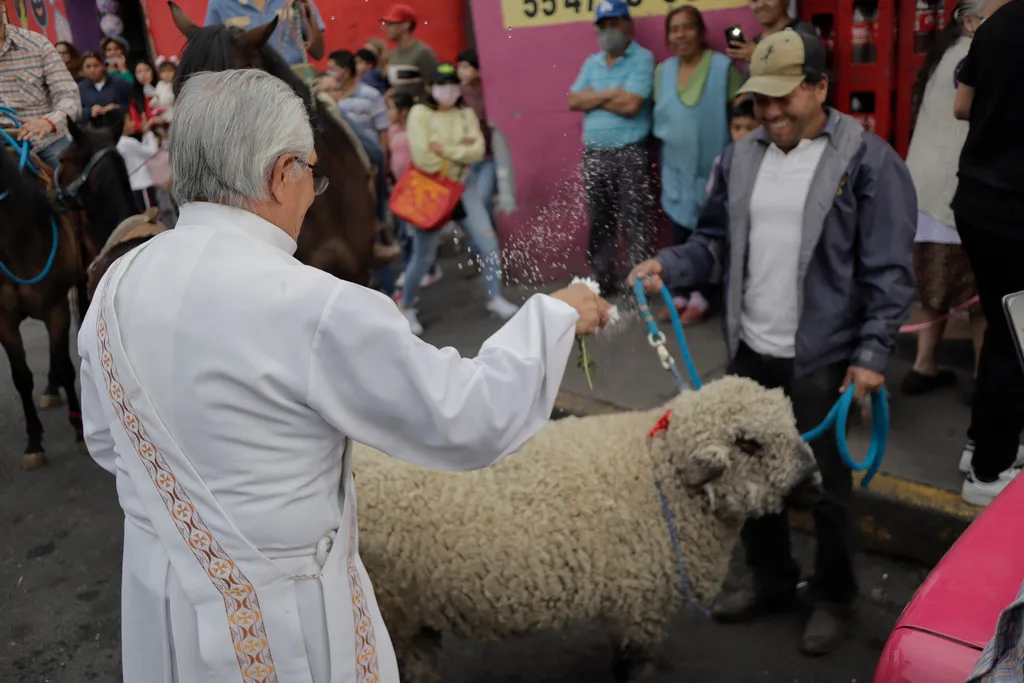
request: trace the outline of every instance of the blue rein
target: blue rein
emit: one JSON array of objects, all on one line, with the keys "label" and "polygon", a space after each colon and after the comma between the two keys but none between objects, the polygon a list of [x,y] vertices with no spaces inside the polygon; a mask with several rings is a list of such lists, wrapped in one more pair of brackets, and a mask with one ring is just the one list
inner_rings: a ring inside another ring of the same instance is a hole
[{"label": "blue rein", "polygon": [[[884,387],[871,395],[872,407],[872,438],[868,453],[862,461],[856,461],[850,453],[846,435],[849,412],[854,401],[855,387],[851,384],[842,394],[821,424],[801,436],[808,443],[823,436],[830,430],[834,430],[839,453],[845,465],[854,472],[866,472],[859,485],[866,489],[881,465],[885,452],[890,424],[890,415],[887,397]],[[673,358],[665,347],[665,336],[659,329],[649,308],[642,280],[637,280],[634,290],[641,314],[648,328],[648,341],[657,351],[664,368],[671,373],[680,391],[689,388],[678,369]],[[671,321],[680,349],[681,355],[694,389],[700,389],[702,384],[691,355],[681,323],[668,288],[663,286],[660,292],[671,316]]]},{"label": "blue rein", "polygon": [[[0,271],[18,285],[27,286],[36,284],[43,280],[51,271],[54,263],[58,248],[59,234],[56,218],[51,210],[50,216],[52,245],[47,261],[42,270],[36,277],[29,279],[22,279],[13,274],[7,266],[0,259]],[[38,177],[40,172],[33,162],[30,155],[31,145],[29,140],[19,141],[14,139],[5,131],[0,128],[0,143],[5,143],[13,148],[19,156],[19,169],[23,171],[27,168],[31,172]],[[15,111],[7,107],[0,106],[0,113],[13,121],[16,128],[21,127],[20,119]],[[7,199],[10,190],[0,193],[0,201]]]}]

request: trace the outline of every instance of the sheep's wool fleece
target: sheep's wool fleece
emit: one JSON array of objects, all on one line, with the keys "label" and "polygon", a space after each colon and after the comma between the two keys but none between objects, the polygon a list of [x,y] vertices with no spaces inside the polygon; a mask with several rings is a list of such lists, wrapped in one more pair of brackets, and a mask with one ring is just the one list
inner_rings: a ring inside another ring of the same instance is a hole
[{"label": "sheep's wool fleece", "polygon": [[[760,484],[742,481],[749,457],[734,446],[739,438],[757,438],[778,462],[769,476],[748,475],[778,489],[757,513],[776,511],[803,471],[792,454],[804,448],[807,462],[814,462],[796,430],[790,402],[779,390],[769,391],[746,379],[727,378],[707,384],[700,392],[685,392],[666,406],[673,411],[667,431],[654,437],[647,436],[666,409],[567,419],[548,424],[520,450],[493,467],[465,474],[420,469],[365,447],[357,448],[354,459],[360,520],[360,550],[397,648],[424,626],[469,637],[490,638],[535,631],[603,617],[616,632],[633,641],[657,641],[670,615],[681,605],[677,567],[653,477],[658,470],[675,515],[690,581],[698,599],[706,603],[722,586],[742,518],[723,519],[709,510],[710,500],[750,507]],[[733,481],[690,491],[679,482],[690,452],[709,451],[729,461]]]}]

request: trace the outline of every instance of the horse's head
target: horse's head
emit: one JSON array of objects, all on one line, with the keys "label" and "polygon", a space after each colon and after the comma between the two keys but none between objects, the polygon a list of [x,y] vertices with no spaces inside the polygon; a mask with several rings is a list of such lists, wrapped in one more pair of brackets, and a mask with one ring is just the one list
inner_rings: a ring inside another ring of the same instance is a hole
[{"label": "horse's head", "polygon": [[267,58],[264,48],[273,34],[278,24],[278,17],[265,24],[246,30],[218,25],[201,27],[196,24],[173,2],[168,2],[174,23],[179,30],[188,40],[188,48],[183,55],[174,82],[174,91],[177,96],[182,82],[189,74],[203,70],[216,71],[238,68],[255,68],[277,74]]},{"label": "horse's head", "polygon": [[129,179],[129,172],[122,157],[115,148],[122,131],[120,126],[104,128],[80,127],[68,120],[68,129],[71,136],[71,144],[61,153],[59,165],[54,174],[54,186],[59,198],[71,208],[84,210],[89,220],[89,229],[96,244],[102,244],[111,231],[123,220],[137,211]]},{"label": "horse's head", "polygon": [[61,153],[59,165],[55,172],[55,185],[62,199],[76,203],[82,208],[92,193],[100,190],[101,167],[118,166],[118,160],[123,168],[123,161],[117,152],[116,145],[122,131],[120,127],[99,128],[78,126],[69,119],[68,128],[71,138],[71,144]]},{"label": "horse's head", "polygon": [[[331,178],[331,189],[316,200],[307,215],[299,241],[297,257],[307,263],[315,262],[317,266],[340,277],[365,283],[366,274],[373,265],[373,247],[378,228],[375,201],[370,189],[371,177],[359,139],[342,123],[336,104],[317,100],[303,81],[269,42],[277,26],[277,20],[246,30],[221,25],[200,27],[190,20],[174,2],[168,2],[174,23],[188,40],[175,77],[174,88],[176,95],[190,74],[205,71],[219,71],[241,68],[256,68],[267,72],[288,83],[306,105],[315,137],[319,160],[317,165]],[[352,255],[346,258],[331,256],[342,252]]]}]

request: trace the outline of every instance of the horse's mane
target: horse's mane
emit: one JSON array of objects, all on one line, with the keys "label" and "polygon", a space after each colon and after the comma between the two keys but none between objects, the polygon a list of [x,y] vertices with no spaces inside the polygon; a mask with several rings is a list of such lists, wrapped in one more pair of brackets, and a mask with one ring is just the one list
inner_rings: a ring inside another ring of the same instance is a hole
[{"label": "horse's mane", "polygon": [[[108,154],[107,163],[98,164],[93,171],[97,174],[97,179],[102,181],[105,187],[115,183],[122,188],[126,187],[130,190],[130,172],[120,153],[116,153],[116,141],[117,137],[111,129],[96,130],[81,126],[79,130],[84,142],[83,148],[87,150],[91,155],[103,149],[112,149],[115,153]],[[73,141],[71,145],[77,145],[79,141]]]},{"label": "horse's mane", "polygon": [[26,167],[23,171],[20,167],[20,157],[15,151],[5,145],[0,144],[0,194],[6,193],[6,198],[0,201],[0,211],[6,214],[11,211],[31,209],[40,210],[48,207],[46,191],[45,187]]}]

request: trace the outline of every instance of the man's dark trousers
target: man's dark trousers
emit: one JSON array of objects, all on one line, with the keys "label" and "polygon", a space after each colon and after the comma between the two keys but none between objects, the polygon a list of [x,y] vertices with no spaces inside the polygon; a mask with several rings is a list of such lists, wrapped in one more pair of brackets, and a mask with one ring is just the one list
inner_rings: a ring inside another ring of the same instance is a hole
[{"label": "man's dark trousers", "polygon": [[604,294],[613,291],[618,283],[616,272],[616,256],[618,241],[617,225],[621,224],[626,234],[629,268],[652,256],[653,234],[652,214],[654,202],[650,184],[651,167],[649,151],[646,142],[613,148],[589,148],[584,151],[583,174],[589,212],[590,228],[588,257]]},{"label": "man's dark trousers", "polygon": [[[811,444],[823,479],[824,498],[812,509],[817,537],[815,572],[810,582],[810,598],[817,604],[847,606],[857,597],[858,589],[853,568],[852,538],[849,520],[849,506],[852,489],[852,474],[841,460],[834,436],[830,433]],[[804,434],[821,423],[839,397],[839,391],[849,366],[844,363],[832,365],[802,377],[793,377],[793,360],[762,356],[743,343],[728,369],[728,374],[750,378],[768,388],[781,388],[791,399],[798,429]],[[800,568],[792,558],[788,513],[784,513],[748,520],[741,533],[747,561],[753,572],[754,587],[759,596],[768,600],[779,600],[794,596],[800,577]]]},{"label": "man's dark trousers", "polygon": [[981,305],[987,321],[973,399],[970,435],[976,443],[972,463],[976,476],[985,481],[994,481],[1002,471],[1011,467],[1016,457],[1021,432],[1024,427],[1024,376],[1014,338],[1003,309],[1002,300],[1005,295],[1024,290],[1024,269],[1020,266],[1024,254],[1024,239],[1012,237],[986,229],[959,212],[955,216],[958,230],[973,271]]}]

